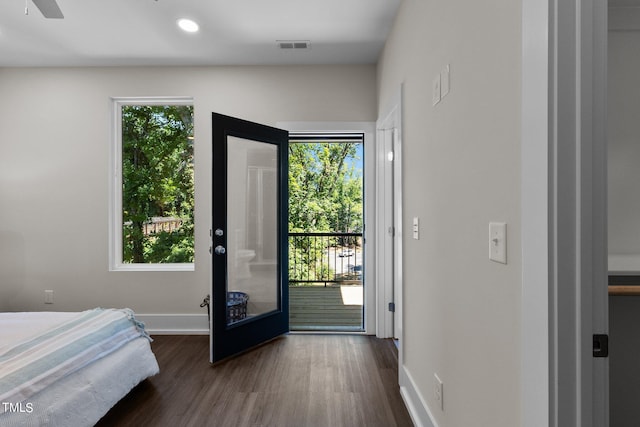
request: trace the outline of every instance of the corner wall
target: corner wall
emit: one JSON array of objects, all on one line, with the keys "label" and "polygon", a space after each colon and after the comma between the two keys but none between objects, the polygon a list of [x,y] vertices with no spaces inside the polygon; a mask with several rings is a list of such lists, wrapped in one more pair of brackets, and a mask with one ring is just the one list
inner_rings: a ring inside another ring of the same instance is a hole
[{"label": "corner wall", "polygon": [[[376,121],[375,66],[264,66],[247,67],[36,68],[0,68],[0,254],[0,310],[23,311],[49,310],[58,311],[76,311],[94,307],[129,307],[142,314],[182,314],[186,315],[161,327],[166,330],[190,328],[188,324],[206,325],[206,313],[199,305],[209,288],[208,246],[211,210],[211,111],[272,125],[280,121]],[[195,112],[196,236],[196,266],[194,272],[108,272],[108,190],[109,150],[111,143],[111,117],[110,96],[193,96]],[[55,305],[44,305],[44,289],[54,289]]]},{"label": "corner wall", "polygon": [[[411,239],[410,231],[404,238],[403,338],[404,359],[400,366],[415,398],[412,403],[421,407],[413,415],[429,414],[429,420],[419,419],[420,424],[443,427],[472,426],[512,427],[521,424],[520,321],[521,275],[520,210],[521,10],[520,3],[503,0],[472,2],[457,0],[404,0],[378,66],[378,116],[383,117],[395,92],[404,82],[403,121],[403,222],[411,225],[413,216],[420,219],[420,240]],[[489,222],[507,222],[507,266],[488,260]],[[432,107],[432,81],[450,63],[450,93],[436,106]],[[444,382],[444,410],[440,409],[434,394],[434,373]]]}]

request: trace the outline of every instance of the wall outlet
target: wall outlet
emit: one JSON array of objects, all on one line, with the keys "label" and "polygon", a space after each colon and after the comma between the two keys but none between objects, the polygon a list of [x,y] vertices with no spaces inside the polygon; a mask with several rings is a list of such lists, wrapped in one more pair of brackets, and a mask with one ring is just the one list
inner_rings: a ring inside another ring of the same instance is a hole
[{"label": "wall outlet", "polygon": [[44,303],[47,304],[52,304],[54,303],[53,296],[54,291],[52,290],[45,290],[44,293],[45,291]]},{"label": "wall outlet", "polygon": [[450,87],[450,65],[448,64],[442,68],[441,73],[441,99],[442,99],[449,93]]},{"label": "wall outlet", "polygon": [[443,383],[440,379],[437,374],[434,373],[434,393],[436,401],[439,405],[441,411],[444,411],[443,387]]},{"label": "wall outlet", "polygon": [[438,72],[438,75],[433,79],[432,84],[432,105],[435,106],[440,102],[441,98],[441,76]]}]

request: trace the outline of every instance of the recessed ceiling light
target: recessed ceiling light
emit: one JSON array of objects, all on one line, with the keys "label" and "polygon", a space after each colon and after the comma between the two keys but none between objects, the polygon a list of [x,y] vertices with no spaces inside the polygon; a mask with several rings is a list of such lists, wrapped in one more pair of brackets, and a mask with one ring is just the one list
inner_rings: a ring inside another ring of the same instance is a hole
[{"label": "recessed ceiling light", "polygon": [[177,21],[178,26],[184,31],[187,32],[193,33],[198,31],[199,29],[199,25],[194,21],[190,19],[182,18]]}]

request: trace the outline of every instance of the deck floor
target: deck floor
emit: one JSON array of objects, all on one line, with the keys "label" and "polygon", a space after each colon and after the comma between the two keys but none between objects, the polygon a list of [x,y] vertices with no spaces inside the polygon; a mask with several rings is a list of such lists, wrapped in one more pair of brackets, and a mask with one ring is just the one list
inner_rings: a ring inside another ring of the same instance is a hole
[{"label": "deck floor", "polygon": [[357,331],[363,330],[363,285],[335,285],[333,286],[293,286],[289,288],[290,326],[292,330],[329,330],[334,331],[338,330]]}]

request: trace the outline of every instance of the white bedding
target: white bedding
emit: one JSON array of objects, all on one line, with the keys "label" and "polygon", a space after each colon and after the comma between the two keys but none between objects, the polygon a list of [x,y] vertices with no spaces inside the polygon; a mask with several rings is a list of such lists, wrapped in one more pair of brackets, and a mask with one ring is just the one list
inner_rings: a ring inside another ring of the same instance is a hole
[{"label": "white bedding", "polygon": [[[6,410],[11,403],[11,409],[0,415],[0,426],[92,426],[116,403],[141,381],[159,372],[155,357],[151,351],[148,339],[142,336],[130,341],[113,352],[56,381],[45,389],[20,402],[0,402]],[[73,319],[79,313],[63,313],[41,312],[39,313],[0,313],[0,352],[11,345]]]},{"label": "white bedding", "polygon": [[3,325],[0,329],[0,346],[4,347],[14,344],[27,337],[41,333],[55,325],[72,319],[77,316],[76,312],[13,312],[9,313],[0,313],[0,325]]}]

